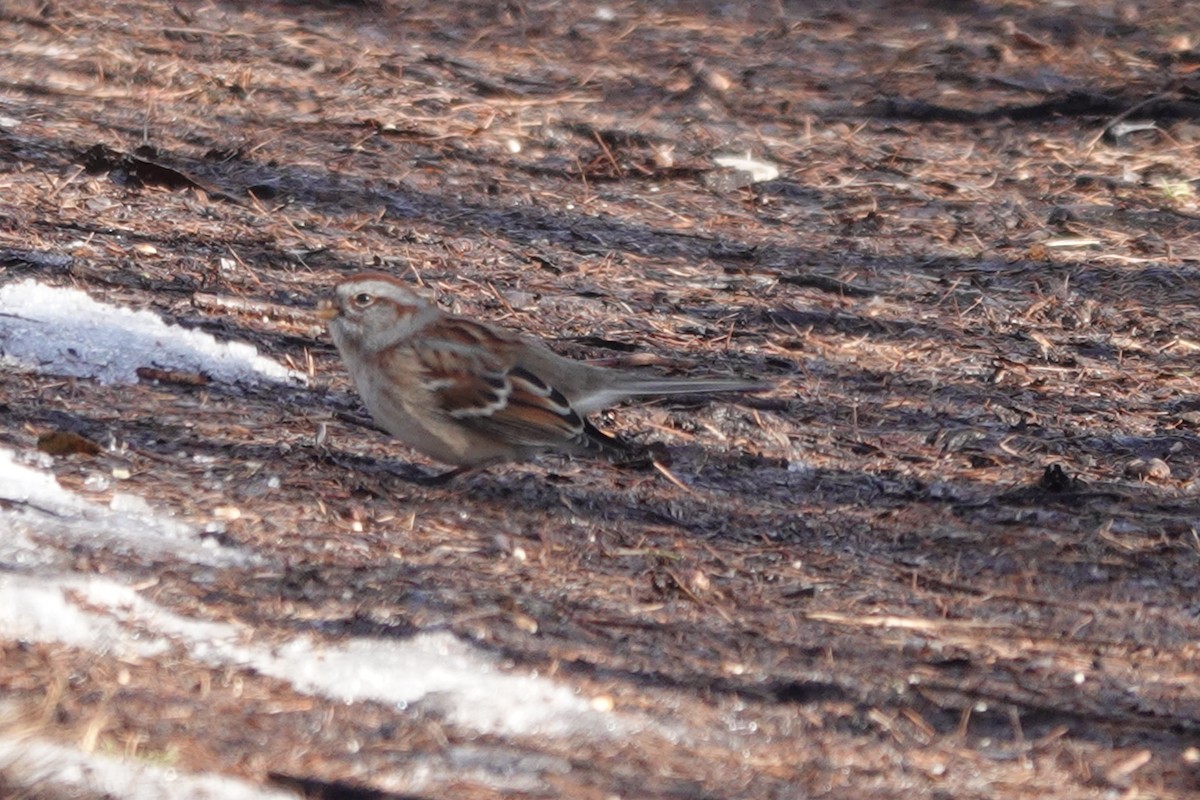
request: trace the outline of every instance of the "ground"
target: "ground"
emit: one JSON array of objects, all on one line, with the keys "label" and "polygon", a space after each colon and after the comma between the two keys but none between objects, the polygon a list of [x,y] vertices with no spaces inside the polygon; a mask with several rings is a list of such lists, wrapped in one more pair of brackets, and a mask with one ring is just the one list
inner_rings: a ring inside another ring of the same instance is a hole
[{"label": "ground", "polygon": [[[309,383],[238,382],[146,363],[136,383],[106,383],[11,359],[0,370],[0,446],[98,509],[133,495],[184,528],[174,550],[64,534],[26,497],[3,500],[4,524],[39,547],[37,567],[0,559],[0,576],[52,587],[34,606],[103,620],[117,647],[36,634],[10,612],[0,660],[4,736],[320,797],[853,798],[1193,797],[1200,789],[1199,346],[1200,6],[1181,2],[611,2],[277,3],[13,0],[0,6],[0,285],[33,279],[240,343],[306,375]],[[409,279],[447,308],[538,334],[568,355],[668,372],[762,376],[776,387],[766,394],[625,406],[596,418],[604,429],[668,448],[672,474],[550,458],[427,487],[415,478],[439,469],[371,427],[312,308],[338,278],[367,268]],[[580,700],[578,712],[518,725],[518,704],[486,723],[449,689],[406,700],[288,677],[278,662],[299,640],[318,650],[427,643],[467,648],[480,670]],[[16,797],[68,797],[52,776],[33,779],[11,758],[0,785]],[[161,647],[133,648],[139,603],[155,610]],[[200,623],[237,631],[239,650],[199,648]],[[772,180],[716,164],[721,155],[775,166]]]}]

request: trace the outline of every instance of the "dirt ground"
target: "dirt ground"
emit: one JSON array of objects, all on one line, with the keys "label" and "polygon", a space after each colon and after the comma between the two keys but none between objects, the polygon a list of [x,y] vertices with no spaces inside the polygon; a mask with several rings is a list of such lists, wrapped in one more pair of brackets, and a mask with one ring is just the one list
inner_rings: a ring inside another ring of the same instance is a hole
[{"label": "dirt ground", "polygon": [[[123,388],[8,369],[0,374],[0,445],[28,451],[44,431],[65,430],[126,449],[56,457],[59,483],[82,492],[89,474],[128,466],[122,487],[287,567],[208,572],[98,548],[78,553],[78,571],[123,576],[158,604],[192,617],[243,623],[264,643],[285,635],[408,637],[418,630],[448,630],[504,659],[676,730],[611,740],[534,737],[492,740],[455,729],[430,709],[325,701],[258,674],[148,658],[131,663],[62,646],[3,643],[0,688],[35,711],[45,737],[304,790],[312,797],[426,797],[863,798],[1193,797],[1200,789],[1200,403],[1195,364],[1200,345],[1200,5],[1184,2],[626,2],[256,3],[17,0],[0,4],[0,282],[36,277],[241,342],[314,375],[313,389],[272,392],[161,377]],[[339,276],[370,267],[416,281],[448,308],[544,335],[561,352],[668,371],[766,376],[777,388],[763,395],[626,406],[596,418],[602,428],[668,446],[681,487],[655,472],[559,459],[495,468],[440,488],[410,480],[438,468],[368,427],[336,353],[309,310]],[[415,793],[395,776],[470,743],[511,754],[511,781],[476,764]],[[713,159],[742,155],[777,165],[780,177],[756,184]]]}]

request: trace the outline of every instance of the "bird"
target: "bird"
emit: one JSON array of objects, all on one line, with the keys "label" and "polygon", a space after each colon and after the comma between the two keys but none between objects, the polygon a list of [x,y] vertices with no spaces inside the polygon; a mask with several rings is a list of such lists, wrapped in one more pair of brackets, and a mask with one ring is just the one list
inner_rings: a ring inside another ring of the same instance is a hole
[{"label": "bird", "polygon": [[638,457],[645,449],[597,429],[586,416],[633,397],[725,392],[759,392],[773,388],[766,382],[733,378],[666,377],[590,364],[556,354],[540,340],[512,329],[445,312],[398,279],[384,273],[366,272],[341,279],[317,308],[363,402],[378,426],[407,446],[435,460],[456,467],[447,476],[494,463],[529,460],[544,453],[599,457],[618,462]]}]

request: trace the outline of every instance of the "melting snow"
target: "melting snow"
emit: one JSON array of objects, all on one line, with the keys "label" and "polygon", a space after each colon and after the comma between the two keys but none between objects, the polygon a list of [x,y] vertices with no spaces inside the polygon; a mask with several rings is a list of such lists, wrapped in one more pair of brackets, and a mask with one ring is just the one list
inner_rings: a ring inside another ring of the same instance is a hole
[{"label": "melting snow", "polygon": [[156,512],[140,497],[122,494],[114,495],[108,507],[91,502],[61,487],[52,474],[17,462],[13,451],[0,448],[0,498],[11,508],[0,508],[0,528],[8,534],[0,538],[0,565],[26,569],[74,560],[67,546],[56,550],[49,542],[104,548],[156,559],[167,558],[214,566],[251,563],[256,558],[234,548],[222,547],[213,539],[203,539],[194,527]]},{"label": "melting snow", "polygon": [[240,342],[220,342],[207,333],[165,324],[157,314],[97,302],[82,291],[45,285],[31,279],[0,286],[0,356],[44,373],[92,378],[106,384],[137,382],[136,369],[146,367],[202,373],[225,384],[246,381],[304,382],[304,375],[259,354],[253,346]]},{"label": "melting snow", "polygon": [[250,629],[231,624],[196,620],[173,613],[141,597],[132,588],[98,576],[36,578],[0,573],[0,635],[29,641],[54,642],[126,656],[152,657],[177,644],[193,658],[208,665],[247,668],[289,682],[299,691],[345,702],[374,701],[405,707],[418,701],[464,729],[490,734],[563,736],[570,734],[606,737],[630,731],[629,721],[593,708],[587,699],[548,679],[504,671],[498,658],[443,631],[425,632],[405,640],[354,638],[329,644],[301,634],[284,644],[253,643]]},{"label": "melting snow", "polygon": [[237,779],[210,773],[191,774],[141,761],[121,759],[96,753],[87,753],[43,740],[0,737],[0,771],[11,788],[23,787],[36,791],[26,796],[72,797],[97,795],[128,800],[178,800],[183,797],[198,800],[296,800],[297,795],[287,791],[258,787]]},{"label": "melting snow", "polygon": [[108,577],[55,574],[68,566],[70,547],[54,548],[51,543],[95,545],[145,556],[170,557],[213,566],[248,561],[254,558],[237,551],[200,544],[192,527],[145,510],[128,513],[96,505],[62,488],[51,474],[16,462],[13,452],[0,449],[0,497],[15,507],[0,512],[0,525],[12,534],[0,539],[0,568],[7,566],[15,572],[0,571],[0,637],[57,643],[122,656],[154,657],[177,645],[198,661],[215,666],[245,667],[289,682],[300,691],[344,702],[377,701],[403,707],[418,701],[465,729],[483,733],[607,736],[630,725],[612,714],[593,709],[589,701],[562,684],[530,675],[505,671],[499,658],[444,631],[423,632],[407,640],[352,638],[331,644],[303,634],[282,643],[253,643],[253,631],[238,625],[187,618],[148,601],[130,587]]}]

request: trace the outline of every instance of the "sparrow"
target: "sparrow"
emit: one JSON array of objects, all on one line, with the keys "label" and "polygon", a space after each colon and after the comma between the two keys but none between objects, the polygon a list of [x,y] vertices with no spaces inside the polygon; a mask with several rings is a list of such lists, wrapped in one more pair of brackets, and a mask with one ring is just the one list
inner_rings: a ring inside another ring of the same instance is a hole
[{"label": "sparrow", "polygon": [[762,381],[721,378],[673,378],[597,366],[558,355],[539,340],[510,329],[445,312],[390,275],[364,272],[341,280],[317,308],[368,411],[379,426],[401,442],[435,460],[464,469],[500,462],[526,460],[543,453],[598,456],[618,461],[636,458],[644,449],[597,429],[585,416],[633,397],[721,392],[758,392],[772,388]]}]

